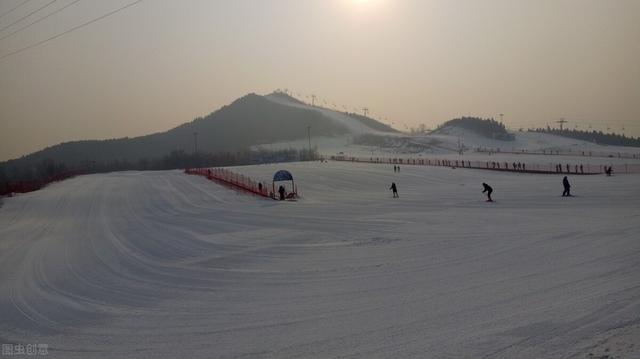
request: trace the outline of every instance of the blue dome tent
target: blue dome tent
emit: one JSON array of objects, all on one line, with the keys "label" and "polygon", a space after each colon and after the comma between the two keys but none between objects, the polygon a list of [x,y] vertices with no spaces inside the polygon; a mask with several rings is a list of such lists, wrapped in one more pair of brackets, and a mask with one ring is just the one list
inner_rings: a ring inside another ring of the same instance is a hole
[{"label": "blue dome tent", "polygon": [[276,192],[275,187],[276,182],[286,182],[291,181],[291,191],[285,195],[285,198],[291,200],[297,198],[297,189],[292,175],[289,171],[283,170],[278,170],[274,175],[272,184],[273,196],[274,200]]},{"label": "blue dome tent", "polygon": [[293,178],[292,174],[288,171],[284,170],[278,170],[274,175],[273,180],[274,182],[285,181],[292,181],[293,183]]}]

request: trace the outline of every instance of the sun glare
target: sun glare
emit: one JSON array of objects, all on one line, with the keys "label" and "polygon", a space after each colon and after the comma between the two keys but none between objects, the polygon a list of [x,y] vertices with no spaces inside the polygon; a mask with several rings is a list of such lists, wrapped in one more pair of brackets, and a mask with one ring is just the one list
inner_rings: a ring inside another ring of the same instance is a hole
[{"label": "sun glare", "polygon": [[355,4],[357,6],[364,6],[368,5],[373,1],[371,0],[352,0]]},{"label": "sun glare", "polygon": [[373,11],[377,8],[380,7],[382,0],[349,0],[349,2],[353,8],[354,8],[360,12],[361,11],[369,12]]}]

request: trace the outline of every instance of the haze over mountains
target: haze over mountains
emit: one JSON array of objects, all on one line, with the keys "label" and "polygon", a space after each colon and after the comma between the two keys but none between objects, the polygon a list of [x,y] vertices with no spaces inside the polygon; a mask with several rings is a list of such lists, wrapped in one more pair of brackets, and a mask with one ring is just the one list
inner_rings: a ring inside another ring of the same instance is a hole
[{"label": "haze over mountains", "polygon": [[[387,125],[365,116],[309,105],[281,92],[275,92],[268,95],[249,94],[210,114],[166,131],[138,137],[106,140],[89,140],[61,143],[20,158],[0,163],[0,182],[30,180],[68,173],[87,173],[129,170],[152,170],[182,168],[192,166],[219,166],[314,159],[317,153],[308,152],[308,128],[312,138],[311,145],[324,155],[345,151],[351,153],[371,153],[372,149],[385,149],[391,153],[455,154],[463,143],[467,149],[483,147],[539,151],[548,150],[567,152],[574,150],[609,152],[637,152],[629,149],[605,148],[590,141],[558,137],[565,133],[551,134],[520,132],[510,133],[501,122],[470,117],[455,119],[447,122],[429,135],[422,133],[402,134]],[[194,155],[197,143],[198,155]]]},{"label": "haze over mountains", "polygon": [[352,114],[341,113],[331,110],[309,106],[283,93],[276,92],[266,96],[249,94],[210,114],[164,132],[132,138],[124,138],[105,140],[89,140],[68,142],[49,147],[21,158],[4,162],[8,168],[26,166],[50,159],[71,166],[75,166],[84,162],[93,162],[104,163],[114,161],[136,162],[145,159],[156,159],[177,150],[192,153],[195,148],[195,133],[197,133],[198,152],[210,153],[241,150],[258,145],[307,138],[307,127],[311,128],[313,136],[333,137],[358,134],[360,132],[397,132],[391,128],[368,117]]}]

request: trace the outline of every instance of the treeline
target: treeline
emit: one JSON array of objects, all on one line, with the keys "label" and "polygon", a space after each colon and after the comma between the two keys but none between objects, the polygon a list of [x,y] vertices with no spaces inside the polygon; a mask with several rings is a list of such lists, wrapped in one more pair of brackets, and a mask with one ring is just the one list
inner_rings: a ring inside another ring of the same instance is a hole
[{"label": "treeline", "polygon": [[621,135],[613,133],[604,133],[601,131],[585,131],[574,129],[556,129],[548,127],[544,128],[530,129],[529,132],[535,132],[552,134],[596,143],[600,144],[620,146],[625,146],[640,147],[640,138],[627,137],[623,134]]},{"label": "treeline", "polygon": [[440,128],[456,126],[467,129],[485,137],[507,141],[511,141],[515,139],[514,135],[508,132],[504,124],[495,120],[492,118],[484,119],[476,117],[463,117],[450,120],[441,125]]},{"label": "treeline", "polygon": [[18,183],[28,183],[36,186],[73,175],[133,170],[165,170],[204,167],[217,167],[299,161],[319,160],[317,149],[298,149],[290,148],[279,150],[246,150],[234,152],[204,153],[187,153],[181,150],[175,150],[160,158],[154,159],[141,159],[134,162],[125,160],[101,161],[85,160],[71,166],[63,161],[47,158],[35,164],[27,164],[20,162],[12,161],[0,163],[0,193],[4,193],[3,190]]}]

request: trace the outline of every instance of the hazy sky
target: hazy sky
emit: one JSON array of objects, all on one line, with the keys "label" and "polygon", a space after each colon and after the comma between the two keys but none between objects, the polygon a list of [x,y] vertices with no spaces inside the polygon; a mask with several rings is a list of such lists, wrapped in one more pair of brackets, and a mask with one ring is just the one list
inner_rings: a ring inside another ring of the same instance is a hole
[{"label": "hazy sky", "polygon": [[[503,112],[506,125],[511,127],[544,126],[562,117],[586,130],[590,123],[594,128],[620,131],[624,124],[627,135],[640,135],[640,0],[202,0],[146,0],[115,15],[27,51],[0,60],[0,160],[17,157],[62,141],[133,136],[162,131],[209,113],[250,92],[265,94],[282,87],[301,94],[312,94],[348,109],[368,107],[374,117],[387,118],[399,129],[424,123],[430,127],[459,115],[496,117]],[[48,18],[13,35],[5,36],[75,0],[58,0],[19,23],[9,25],[52,0],[32,0],[0,19],[0,57],[114,10],[134,0],[83,0]],[[25,0],[0,0],[0,16],[20,4]]]}]

